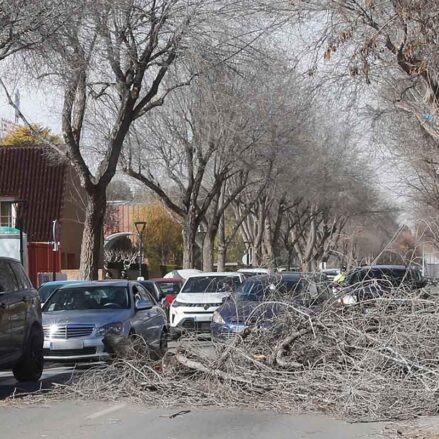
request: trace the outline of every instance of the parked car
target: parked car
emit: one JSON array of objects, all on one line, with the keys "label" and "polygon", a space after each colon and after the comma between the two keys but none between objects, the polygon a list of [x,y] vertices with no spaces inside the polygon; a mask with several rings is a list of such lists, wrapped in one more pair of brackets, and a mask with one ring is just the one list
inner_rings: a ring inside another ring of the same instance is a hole
[{"label": "parked car", "polygon": [[362,301],[385,296],[393,296],[395,291],[403,289],[412,291],[426,286],[426,282],[422,275],[421,271],[415,267],[409,267],[401,265],[371,265],[357,268],[349,272],[343,285],[338,294],[338,303],[345,305],[352,305]]},{"label": "parked car", "polygon": [[65,285],[81,283],[85,282],[86,281],[72,280],[67,280],[63,281],[52,281],[42,284],[38,290],[39,297],[40,297],[41,305],[42,307],[50,295],[58,288]]},{"label": "parked car", "polygon": [[57,289],[48,299],[43,308],[44,348],[44,357],[49,360],[69,360],[106,359],[111,353],[103,339],[110,333],[125,337],[140,335],[154,351],[163,352],[167,347],[167,335],[168,329],[166,316],[153,294],[149,293],[141,284],[135,281],[118,280],[98,281],[66,286]]},{"label": "parked car", "polygon": [[308,308],[318,305],[330,297],[329,281],[326,276],[293,272],[280,274],[256,276],[247,279],[240,287],[234,296],[230,296],[213,314],[211,327],[213,339],[221,340],[232,337],[248,328],[255,326],[266,329],[272,328],[280,314],[287,309],[282,303],[291,303],[298,307]]},{"label": "parked car", "polygon": [[184,282],[182,278],[153,278],[152,280],[160,289],[164,298],[162,302],[162,306],[166,313],[169,319],[170,306],[177,296]]},{"label": "parked car", "polygon": [[174,338],[178,337],[183,332],[189,330],[195,330],[201,332],[210,332],[211,321],[214,311],[222,304],[223,300],[235,291],[243,281],[244,277],[241,273],[229,272],[212,272],[210,273],[202,273],[192,276],[186,280],[176,300],[174,300],[170,308],[170,324],[171,336]]},{"label": "parked car", "polygon": [[37,381],[41,376],[44,364],[43,353],[43,335],[40,300],[37,292],[33,287],[23,268],[19,262],[10,258],[0,257],[0,369],[12,369],[15,378],[19,381]]},{"label": "parked car", "polygon": [[184,280],[188,279],[191,276],[201,273],[203,271],[196,269],[181,269],[177,270],[174,270],[168,273],[163,277],[166,278],[180,278]]}]

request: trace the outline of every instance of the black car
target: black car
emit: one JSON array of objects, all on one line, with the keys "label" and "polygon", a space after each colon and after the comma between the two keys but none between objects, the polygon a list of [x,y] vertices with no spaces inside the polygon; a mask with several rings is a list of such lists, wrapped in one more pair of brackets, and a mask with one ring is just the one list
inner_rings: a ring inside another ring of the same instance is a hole
[{"label": "black car", "polygon": [[267,329],[271,328],[280,314],[286,309],[284,304],[288,303],[305,309],[318,304],[330,297],[329,283],[326,276],[294,272],[274,275],[255,276],[248,279],[241,285],[235,295],[231,296],[214,312],[211,327],[212,335],[214,339],[220,340],[241,332],[250,327],[256,326]]},{"label": "black car", "polygon": [[396,291],[413,291],[422,288],[426,286],[426,282],[422,275],[421,271],[416,267],[400,265],[372,265],[357,268],[349,272],[343,285],[339,293],[339,303],[346,305],[351,305],[361,301],[370,300],[379,297],[390,296],[394,296]]},{"label": "black car", "polygon": [[18,381],[30,381],[37,380],[41,377],[44,362],[43,355],[43,344],[44,338],[42,326],[41,306],[38,294],[33,287],[22,266],[17,260],[1,257],[0,262],[0,369],[12,369],[15,377]]}]

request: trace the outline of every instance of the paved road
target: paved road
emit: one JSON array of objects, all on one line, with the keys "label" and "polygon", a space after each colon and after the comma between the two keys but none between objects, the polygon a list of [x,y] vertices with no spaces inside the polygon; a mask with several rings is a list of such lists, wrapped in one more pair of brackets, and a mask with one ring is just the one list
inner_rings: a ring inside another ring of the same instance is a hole
[{"label": "paved road", "polygon": [[356,439],[379,438],[383,426],[378,424],[350,424],[318,416],[296,416],[248,410],[224,409],[199,409],[171,418],[179,410],[153,409],[119,403],[67,401],[43,407],[1,408],[0,413],[1,436],[10,439],[35,438],[60,439],[118,439],[122,438],[139,439],[151,438],[164,439],[248,439]]},{"label": "paved road", "polygon": [[88,367],[90,366],[86,365],[78,366],[61,364],[49,363],[45,367],[41,380],[36,383],[29,382],[19,383],[15,380],[11,371],[0,371],[0,400],[5,398],[14,394],[34,392],[39,390],[41,388],[48,389],[52,387],[54,383],[64,383],[70,379],[73,373],[80,373]]}]

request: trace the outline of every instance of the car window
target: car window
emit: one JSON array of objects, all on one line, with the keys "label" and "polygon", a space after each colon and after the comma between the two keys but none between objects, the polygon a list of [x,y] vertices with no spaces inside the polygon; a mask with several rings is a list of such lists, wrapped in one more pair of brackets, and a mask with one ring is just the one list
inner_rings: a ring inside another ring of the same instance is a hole
[{"label": "car window", "polygon": [[10,265],[7,261],[0,261],[0,292],[8,293],[20,290],[19,289],[19,285],[16,277]]},{"label": "car window", "polygon": [[135,285],[133,288],[133,293],[136,301],[139,298],[135,296],[141,296],[139,297],[143,300],[149,301],[152,301],[153,304],[157,304],[155,296],[155,292],[153,293],[150,292],[149,288],[145,286]]},{"label": "car window", "polygon": [[42,285],[38,291],[38,292],[41,302],[44,303],[52,293],[54,291],[58,288],[59,288],[59,285]]},{"label": "car window", "polygon": [[55,291],[48,299],[43,308],[44,312],[58,311],[75,310],[118,309],[127,309],[131,306],[127,287],[111,286],[87,287],[83,287],[61,288]]},{"label": "car window", "polygon": [[20,264],[16,263],[12,264],[11,264],[16,275],[17,281],[18,281],[19,289],[24,290],[28,289],[32,289],[33,287],[25,272],[23,268]]},{"label": "car window", "polygon": [[163,293],[166,294],[178,294],[179,291],[181,287],[181,283],[173,282],[162,282],[158,283],[158,286]]}]

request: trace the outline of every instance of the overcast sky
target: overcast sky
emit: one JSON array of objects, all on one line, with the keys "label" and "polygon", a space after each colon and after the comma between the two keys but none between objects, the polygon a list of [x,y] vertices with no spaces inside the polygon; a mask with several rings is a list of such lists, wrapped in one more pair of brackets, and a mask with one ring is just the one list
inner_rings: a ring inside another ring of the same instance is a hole
[{"label": "overcast sky", "polygon": [[[61,129],[61,117],[60,112],[61,102],[59,98],[53,90],[45,90],[20,84],[18,86],[21,98],[21,110],[31,123],[38,123],[49,128],[56,133],[60,133]],[[8,103],[7,99],[3,90],[0,90],[0,117],[14,122],[14,109]],[[14,94],[14,84],[10,83],[8,86],[12,95]]]}]

